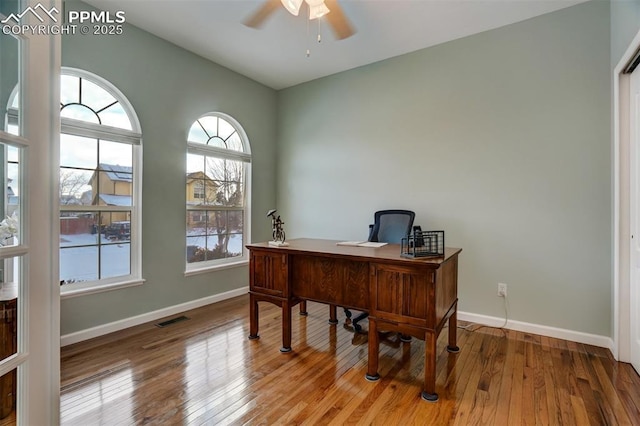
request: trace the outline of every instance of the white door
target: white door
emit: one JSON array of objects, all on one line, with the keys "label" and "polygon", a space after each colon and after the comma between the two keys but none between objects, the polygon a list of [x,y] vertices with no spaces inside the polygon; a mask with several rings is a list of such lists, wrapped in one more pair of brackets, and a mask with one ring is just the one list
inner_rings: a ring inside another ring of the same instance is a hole
[{"label": "white door", "polygon": [[631,75],[630,88],[630,170],[631,183],[630,188],[631,193],[630,202],[631,211],[630,214],[631,240],[630,307],[630,347],[631,363],[640,374],[640,69],[636,69]]},{"label": "white door", "polygon": [[59,423],[59,287],[53,278],[57,276],[57,257],[55,215],[57,208],[53,189],[56,182],[53,152],[59,132],[59,77],[60,37],[33,32],[28,28],[49,28],[52,35],[63,22],[61,0],[0,1],[0,120],[0,193],[2,197],[0,206],[0,303],[0,423],[24,425],[54,425]]}]

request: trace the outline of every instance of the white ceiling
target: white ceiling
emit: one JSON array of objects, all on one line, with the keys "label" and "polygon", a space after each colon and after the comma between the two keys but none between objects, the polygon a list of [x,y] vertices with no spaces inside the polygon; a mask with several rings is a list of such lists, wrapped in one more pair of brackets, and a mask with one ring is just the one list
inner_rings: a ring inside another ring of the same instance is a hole
[{"label": "white ceiling", "polygon": [[[280,8],[269,17],[260,30],[247,27],[241,23],[258,9],[263,2],[256,0],[84,0],[90,4],[104,10],[125,12],[126,21],[155,35],[275,89],[281,89],[346,70],[523,20],[580,3],[585,0],[341,0],[340,5],[358,33],[344,40],[336,40],[326,23],[321,23],[322,43],[316,41],[318,26],[317,21],[310,21],[310,26],[302,11],[297,18]],[[305,55],[308,47],[311,52],[310,58]]]}]

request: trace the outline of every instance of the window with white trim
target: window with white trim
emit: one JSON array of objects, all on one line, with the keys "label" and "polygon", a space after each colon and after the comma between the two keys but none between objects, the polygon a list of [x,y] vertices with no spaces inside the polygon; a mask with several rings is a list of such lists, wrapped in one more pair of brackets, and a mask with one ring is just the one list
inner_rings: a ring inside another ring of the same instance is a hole
[{"label": "window with white trim", "polygon": [[[61,116],[59,194],[60,213],[59,276],[62,294],[133,282],[141,280],[141,249],[139,225],[141,198],[139,185],[141,173],[141,131],[135,112],[123,94],[109,82],[91,73],[79,69],[62,68],[60,100]],[[9,104],[8,119],[10,125],[17,120],[19,94],[17,90]]]},{"label": "window with white trim", "polygon": [[[22,200],[26,199],[25,194],[24,178],[27,174],[26,165],[24,159],[29,142],[24,136],[24,122],[16,111],[21,99],[17,98],[20,71],[18,58],[20,41],[9,35],[0,35],[0,45],[4,50],[0,49],[2,60],[8,60],[5,67],[1,67],[0,74],[4,72],[5,81],[0,81],[0,98],[7,107],[0,130],[0,191],[2,195],[0,203],[0,288],[9,295],[18,296],[18,289],[24,281],[22,273],[23,255],[27,254],[28,250],[24,244],[22,229],[24,223],[25,213]],[[4,353],[6,357],[18,352],[15,346],[12,351]],[[16,312],[7,307],[7,313]],[[11,318],[6,316],[7,322],[11,322]],[[0,357],[1,362],[4,357]]]},{"label": "window with white trim", "polygon": [[186,267],[187,271],[245,261],[247,257],[245,245],[249,240],[248,225],[250,216],[248,206],[249,178],[251,157],[247,137],[239,124],[230,116],[219,113],[210,113],[201,117],[192,124],[187,140],[186,189]]}]

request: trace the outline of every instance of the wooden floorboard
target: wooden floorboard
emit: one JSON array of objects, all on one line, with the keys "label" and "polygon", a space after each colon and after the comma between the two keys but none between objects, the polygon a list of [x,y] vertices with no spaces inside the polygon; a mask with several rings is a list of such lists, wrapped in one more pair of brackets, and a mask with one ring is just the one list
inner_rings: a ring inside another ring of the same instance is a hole
[{"label": "wooden floorboard", "polygon": [[281,319],[279,308],[266,303],[260,303],[260,340],[249,341],[248,296],[243,296],[184,313],[189,319],[161,329],[150,323],[62,348],[61,373],[61,419],[63,425],[269,425],[273,424],[318,425],[471,425],[640,425],[640,378],[629,364],[615,362],[607,349],[540,336],[467,324],[458,331],[459,355],[446,352],[447,332],[443,332],[437,342],[437,390],[441,399],[436,403],[427,403],[420,398],[424,374],[424,342],[414,338],[409,344],[388,335],[380,347],[379,382],[369,382],[364,379],[367,367],[366,335],[355,335],[343,327],[344,315],[339,311],[340,326],[328,325],[328,306],[308,303],[309,316],[293,315],[292,338],[293,353],[281,354]]}]

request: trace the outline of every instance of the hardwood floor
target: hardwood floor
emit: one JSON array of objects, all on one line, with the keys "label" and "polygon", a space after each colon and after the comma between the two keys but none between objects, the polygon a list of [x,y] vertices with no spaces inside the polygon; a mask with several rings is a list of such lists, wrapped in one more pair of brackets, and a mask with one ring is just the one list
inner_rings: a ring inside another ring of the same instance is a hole
[{"label": "hardwood floor", "polygon": [[428,403],[420,399],[424,364],[424,342],[414,339],[409,343],[386,342],[380,349],[379,382],[365,381],[367,351],[366,336],[353,334],[340,325],[328,325],[328,306],[308,303],[309,317],[293,316],[293,352],[281,355],[281,318],[279,308],[265,303],[260,304],[260,340],[249,341],[248,296],[243,296],[184,313],[190,319],[162,328],[148,324],[62,348],[62,380],[61,417],[63,425],[116,425],[143,424],[166,425],[268,424],[503,425],[611,425],[640,424],[640,378],[629,364],[615,362],[607,349],[518,332],[471,326],[458,332],[459,355],[446,352],[447,333],[443,332],[438,340],[437,387],[440,399],[437,403]]}]

